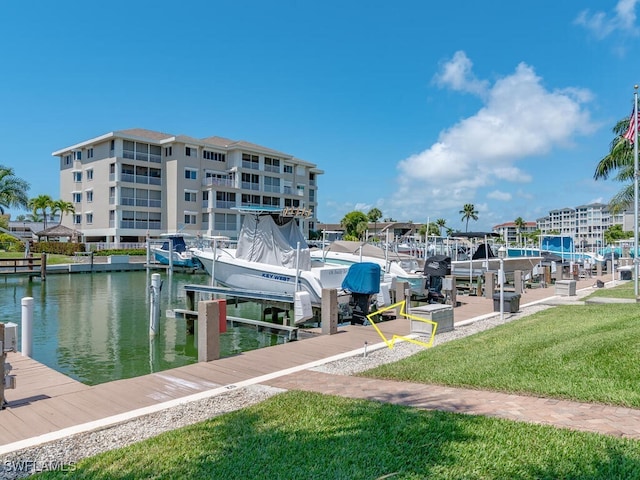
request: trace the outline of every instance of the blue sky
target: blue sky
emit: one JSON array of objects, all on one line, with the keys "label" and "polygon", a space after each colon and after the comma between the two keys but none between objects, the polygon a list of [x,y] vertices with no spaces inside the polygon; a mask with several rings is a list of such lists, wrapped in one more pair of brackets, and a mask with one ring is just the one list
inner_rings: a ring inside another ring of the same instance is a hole
[{"label": "blue sky", "polygon": [[530,222],[554,209],[608,200],[622,187],[618,182],[592,180],[596,164],[607,152],[615,122],[631,113],[634,85],[640,82],[638,0],[504,2],[468,0],[444,2],[370,0],[354,1],[120,1],[43,1],[2,3],[0,18],[0,133],[4,150],[0,163],[14,168],[17,175],[31,182],[30,197],[45,193],[60,199],[57,159],[50,155],[53,151],[111,131],[138,127],[201,138],[214,135],[261,144],[316,164],[326,173],[319,178],[318,219],[325,223],[337,223],[351,210],[381,209],[384,217],[417,222],[444,218],[452,229],[466,228],[459,212],[465,203],[474,203],[480,218],[468,227],[479,231],[521,217]]}]

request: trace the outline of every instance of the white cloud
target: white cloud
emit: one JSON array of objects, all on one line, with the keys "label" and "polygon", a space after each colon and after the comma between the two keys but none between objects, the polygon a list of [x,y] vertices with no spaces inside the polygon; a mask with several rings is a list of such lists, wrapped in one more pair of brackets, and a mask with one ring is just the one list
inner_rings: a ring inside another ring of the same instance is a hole
[{"label": "white cloud", "polygon": [[487,198],[503,201],[509,201],[513,198],[511,194],[507,192],[503,192],[498,190],[495,190],[487,194]]},{"label": "white cloud", "polygon": [[471,63],[463,52],[457,52],[452,60],[444,64],[441,71],[436,76],[440,85],[462,90],[465,78],[472,79],[473,91],[482,93],[483,106],[474,114],[441,131],[437,141],[426,149],[399,162],[398,188],[388,208],[394,209],[394,216],[407,219],[416,208],[424,210],[425,200],[430,208],[440,212],[458,208],[465,203],[472,203],[477,189],[501,182],[527,183],[532,180],[531,176],[517,167],[516,162],[534,156],[543,156],[557,148],[572,147],[574,137],[592,132],[595,127],[584,105],[593,98],[589,91],[573,87],[555,90],[548,89],[532,67],[524,63],[519,64],[514,72],[499,79],[492,84],[476,78],[471,70]]},{"label": "white cloud", "polygon": [[584,10],[579,13],[574,22],[575,23],[584,27],[593,33],[597,38],[602,39],[617,31],[634,34],[637,35],[635,7],[639,0],[619,0],[612,15],[600,11],[592,13],[588,10]]},{"label": "white cloud", "polygon": [[486,92],[488,83],[477,79],[472,72],[472,63],[463,51],[459,51],[454,54],[452,59],[444,64],[440,72],[433,77],[436,84],[442,87],[448,87],[457,91],[463,91],[477,94],[483,96]]}]

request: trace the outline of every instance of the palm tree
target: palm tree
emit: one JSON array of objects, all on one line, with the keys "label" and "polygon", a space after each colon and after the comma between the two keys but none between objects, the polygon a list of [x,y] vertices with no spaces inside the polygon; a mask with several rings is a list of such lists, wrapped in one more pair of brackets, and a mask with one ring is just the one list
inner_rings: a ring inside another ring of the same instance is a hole
[{"label": "palm tree", "polygon": [[48,195],[40,195],[36,197],[31,199],[30,199],[28,203],[28,207],[32,209],[34,216],[36,216],[40,211],[42,214],[44,230],[47,228],[47,218],[48,214],[47,210],[52,206],[53,202],[52,198]]},{"label": "palm tree", "polygon": [[373,208],[368,212],[367,217],[370,222],[374,222],[374,229],[375,235],[377,238],[377,222],[382,216],[382,212],[377,208]]},{"label": "palm tree", "polygon": [[462,214],[462,221],[466,221],[466,227],[465,232],[468,232],[468,223],[470,219],[477,221],[478,219],[478,213],[473,204],[465,204],[462,210],[459,211],[460,214]]},{"label": "palm tree", "polygon": [[51,214],[53,218],[56,214],[56,213],[60,212],[60,217],[58,225],[60,225],[62,221],[63,216],[70,213],[75,213],[74,203],[69,202],[59,199],[60,200],[53,201],[51,205]]},{"label": "palm tree", "polygon": [[442,236],[442,229],[446,227],[446,220],[441,218],[439,219],[437,219],[436,222],[435,222],[438,227],[439,231],[439,235]]},{"label": "palm tree", "polygon": [[619,213],[631,204],[634,200],[634,167],[633,144],[628,140],[623,137],[629,127],[629,119],[627,118],[617,122],[611,131],[616,135],[610,144],[609,153],[602,158],[598,163],[594,175],[595,180],[603,179],[605,180],[617,172],[613,180],[629,183],[609,201],[609,205],[611,213]]},{"label": "palm tree", "polygon": [[522,217],[518,217],[514,222],[517,234],[518,234],[518,239],[520,246],[522,243],[522,231],[526,225],[524,219],[523,221]]},{"label": "palm tree", "polygon": [[27,191],[29,190],[30,186],[28,182],[15,176],[13,168],[2,166],[0,164],[0,214],[4,214],[6,209],[11,207],[28,208],[28,202]]}]

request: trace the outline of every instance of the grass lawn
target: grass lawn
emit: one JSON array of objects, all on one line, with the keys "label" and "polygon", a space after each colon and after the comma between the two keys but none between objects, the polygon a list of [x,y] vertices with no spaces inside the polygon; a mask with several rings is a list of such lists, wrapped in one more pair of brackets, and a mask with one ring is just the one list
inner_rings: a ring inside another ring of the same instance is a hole
[{"label": "grass lawn", "polygon": [[635,286],[633,281],[625,281],[624,283],[620,283],[614,287],[594,289],[593,293],[589,294],[585,299],[597,297],[625,298],[633,299],[635,294]]},{"label": "grass lawn", "polygon": [[[51,265],[72,263],[74,262],[73,257],[68,256],[64,255],[54,254],[47,254],[47,264]],[[0,259],[19,259],[24,258],[24,252],[0,252]],[[37,253],[33,253],[31,256],[39,258],[41,254]]]},{"label": "grass lawn", "polygon": [[385,478],[400,479],[592,479],[637,478],[640,473],[640,442],[491,418],[439,412],[420,411],[404,407],[302,392],[287,392],[254,406],[195,425],[167,433],[129,447],[81,461],[72,472],[47,472],[36,478],[137,479],[331,479],[368,480]]},{"label": "grass lawn", "polygon": [[588,402],[597,402],[634,407],[640,407],[640,350],[637,345],[640,334],[640,311],[638,305],[634,304],[596,304],[581,306],[561,306],[549,309],[478,334],[431,348],[398,362],[381,366],[363,373],[365,376],[522,393],[565,398]]}]

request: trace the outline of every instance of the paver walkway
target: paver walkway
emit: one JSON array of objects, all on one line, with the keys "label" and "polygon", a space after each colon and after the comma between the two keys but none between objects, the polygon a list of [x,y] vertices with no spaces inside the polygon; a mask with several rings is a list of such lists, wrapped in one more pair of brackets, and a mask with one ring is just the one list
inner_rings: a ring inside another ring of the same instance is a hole
[{"label": "paver walkway", "polygon": [[310,391],[353,398],[384,402],[424,409],[488,416],[573,429],[617,436],[640,439],[640,410],[627,408],[494,392],[369,378],[338,375],[306,370],[271,380],[268,385],[281,388]]}]

